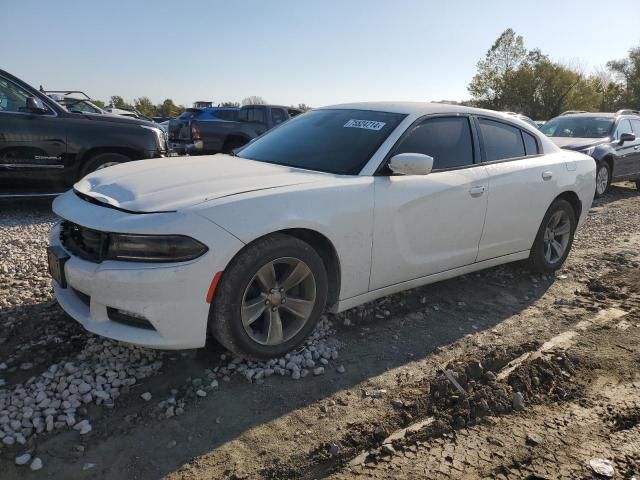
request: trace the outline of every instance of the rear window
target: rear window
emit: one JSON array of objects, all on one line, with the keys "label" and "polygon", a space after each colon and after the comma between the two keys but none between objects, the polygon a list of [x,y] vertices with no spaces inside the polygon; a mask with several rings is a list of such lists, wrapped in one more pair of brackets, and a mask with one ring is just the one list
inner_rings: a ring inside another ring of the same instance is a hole
[{"label": "rear window", "polygon": [[259,108],[247,107],[249,108],[242,108],[239,113],[239,120],[249,122],[261,123],[265,123],[264,110],[265,109]]},{"label": "rear window", "polygon": [[525,148],[521,131],[519,128],[496,121],[480,118],[479,121],[481,134],[485,152],[485,161],[494,161],[525,156]]}]

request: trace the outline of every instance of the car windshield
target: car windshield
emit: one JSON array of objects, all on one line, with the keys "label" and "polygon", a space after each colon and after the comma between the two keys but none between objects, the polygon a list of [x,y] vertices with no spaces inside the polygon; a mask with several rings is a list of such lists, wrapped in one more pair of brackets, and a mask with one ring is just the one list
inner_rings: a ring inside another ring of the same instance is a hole
[{"label": "car windshield", "polygon": [[545,123],[540,129],[546,136],[554,137],[600,138],[605,137],[610,134],[611,129],[615,119],[611,117],[585,116],[566,115],[566,116],[557,117]]},{"label": "car windshield", "polygon": [[68,110],[72,112],[93,113],[102,113],[101,110],[86,100],[70,98],[64,98],[63,104],[66,108]]},{"label": "car windshield", "polygon": [[336,174],[357,175],[387,137],[395,129],[406,115],[376,111],[344,109],[322,109],[308,112],[288,121],[247,145],[239,151],[238,156],[243,158],[311,170]]}]

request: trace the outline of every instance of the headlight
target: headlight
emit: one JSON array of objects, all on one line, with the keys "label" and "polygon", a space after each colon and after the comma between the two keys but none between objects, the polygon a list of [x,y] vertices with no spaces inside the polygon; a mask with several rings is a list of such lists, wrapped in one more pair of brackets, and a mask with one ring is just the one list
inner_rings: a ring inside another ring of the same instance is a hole
[{"label": "headlight", "polygon": [[208,249],[205,245],[190,237],[178,235],[142,235],[110,233],[105,260],[135,261],[144,262],[178,262],[191,260],[199,257],[205,253]]},{"label": "headlight", "polygon": [[160,151],[166,151],[167,141],[166,143],[166,138],[165,134],[163,130],[159,128],[143,125],[141,127],[151,131],[154,133],[157,147]]},{"label": "headlight", "polygon": [[594,146],[592,146],[580,151],[580,153],[583,153],[590,156],[594,151],[596,147]]}]

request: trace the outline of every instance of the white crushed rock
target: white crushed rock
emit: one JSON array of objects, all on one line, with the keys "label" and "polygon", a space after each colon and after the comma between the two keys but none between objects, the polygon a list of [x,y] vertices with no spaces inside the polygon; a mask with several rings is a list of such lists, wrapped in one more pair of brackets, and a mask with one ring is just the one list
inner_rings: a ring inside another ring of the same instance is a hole
[{"label": "white crushed rock", "polygon": [[262,362],[247,361],[228,353],[221,355],[221,360],[225,361],[229,358],[232,358],[230,362],[212,369],[207,375],[210,379],[229,377],[235,374],[242,376],[251,383],[263,383],[264,379],[272,375],[289,376],[294,380],[306,376],[312,371],[324,372],[324,367],[332,360],[336,360],[339,355],[340,342],[334,336],[335,332],[331,321],[324,315],[314,330],[302,347],[295,351],[288,353],[282,357]]},{"label": "white crushed rock", "polygon": [[0,433],[4,445],[23,444],[31,436],[61,428],[73,427],[83,435],[90,432],[92,428],[88,421],[77,419],[78,411],[83,405],[93,403],[112,408],[116,399],[122,394],[128,393],[130,387],[140,380],[152,375],[161,368],[160,353],[153,350],[122,344],[97,337],[91,336],[82,351],[73,358],[51,365],[40,375],[31,377],[23,384],[12,385],[8,388],[0,391]]},{"label": "white crushed rock", "polygon": [[25,453],[15,458],[15,461],[16,465],[25,465],[30,462],[31,458],[31,454],[29,453]]},{"label": "white crushed rock", "polygon": [[43,464],[42,460],[38,457],[35,457],[31,463],[30,468],[33,471],[37,471],[43,468]]}]

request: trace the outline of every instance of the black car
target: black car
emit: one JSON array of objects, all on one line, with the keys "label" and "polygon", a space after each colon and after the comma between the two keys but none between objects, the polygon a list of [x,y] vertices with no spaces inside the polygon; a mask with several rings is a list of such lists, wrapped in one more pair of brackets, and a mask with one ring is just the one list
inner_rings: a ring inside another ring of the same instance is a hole
[{"label": "black car", "polygon": [[635,181],[636,187],[640,190],[640,112],[633,110],[621,110],[615,113],[603,113],[567,112],[550,120],[540,127],[540,130],[559,146],[563,148],[582,152],[593,157],[597,163],[596,184],[596,196],[601,196],[606,192],[612,181],[621,181],[626,180]]},{"label": "black car", "polygon": [[165,133],[155,123],[114,115],[70,111],[42,93],[7,72],[0,70],[0,198],[36,197],[56,195],[68,189],[83,176],[95,170],[123,162],[167,155],[167,142]]}]

